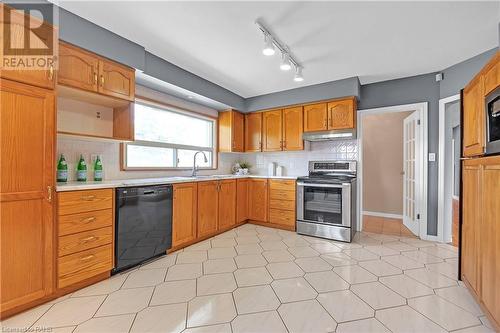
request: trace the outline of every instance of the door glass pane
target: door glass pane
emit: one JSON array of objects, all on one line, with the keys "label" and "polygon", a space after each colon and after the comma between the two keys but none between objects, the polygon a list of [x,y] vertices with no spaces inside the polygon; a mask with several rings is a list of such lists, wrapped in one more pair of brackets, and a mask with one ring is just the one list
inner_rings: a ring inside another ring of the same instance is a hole
[{"label": "door glass pane", "polygon": [[127,149],[126,155],[127,161],[126,163],[127,167],[174,167],[173,158],[173,149],[169,148],[143,146],[128,144],[126,149]]},{"label": "door glass pane", "polygon": [[304,187],[304,220],[315,221],[321,223],[342,225],[342,189],[338,188],[328,188]]},{"label": "door glass pane", "polygon": [[[194,150],[185,150],[179,149],[177,152],[178,163],[178,167],[193,167],[193,162],[194,154],[198,151]],[[203,153],[198,154],[196,158],[196,167],[208,167],[212,166],[212,154],[208,151],[204,151],[207,158],[207,162],[204,161]]]}]

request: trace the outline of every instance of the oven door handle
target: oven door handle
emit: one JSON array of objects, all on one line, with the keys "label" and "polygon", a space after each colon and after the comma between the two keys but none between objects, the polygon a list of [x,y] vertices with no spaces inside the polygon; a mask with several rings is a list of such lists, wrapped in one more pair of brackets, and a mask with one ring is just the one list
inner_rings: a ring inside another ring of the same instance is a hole
[{"label": "oven door handle", "polygon": [[298,181],[297,186],[307,187],[311,187],[330,188],[341,188],[351,185],[346,183],[342,184],[329,184],[311,183],[307,183],[299,182]]}]

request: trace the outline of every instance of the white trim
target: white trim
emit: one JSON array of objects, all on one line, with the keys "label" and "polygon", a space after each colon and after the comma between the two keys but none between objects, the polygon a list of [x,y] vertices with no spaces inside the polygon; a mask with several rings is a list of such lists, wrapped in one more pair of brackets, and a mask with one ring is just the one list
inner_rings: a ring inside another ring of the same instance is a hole
[{"label": "white trim", "polygon": [[377,114],[391,112],[401,112],[413,110],[420,113],[422,149],[422,168],[423,172],[422,179],[421,193],[419,194],[421,203],[420,220],[426,223],[420,223],[419,234],[419,238],[426,240],[434,240],[434,236],[427,235],[428,207],[428,102],[417,103],[393,106],[384,107],[361,110],[357,111],[357,121],[358,127],[357,131],[358,149],[358,168],[357,199],[358,204],[357,213],[357,230],[362,230],[362,209],[363,205],[362,198],[363,183],[362,162],[362,142],[363,116],[373,114]]},{"label": "white trim", "polygon": [[456,94],[439,100],[439,140],[438,163],[438,216],[437,237],[436,237],[438,241],[442,242],[447,241],[443,238],[445,237],[444,232],[445,208],[445,204],[444,191],[445,183],[444,178],[445,172],[444,168],[445,162],[445,118],[446,104],[454,102],[460,99],[460,94]]},{"label": "white trim", "polygon": [[381,212],[367,211],[362,211],[363,216],[364,215],[380,217],[395,219],[403,219],[403,215],[397,214],[385,213]]}]

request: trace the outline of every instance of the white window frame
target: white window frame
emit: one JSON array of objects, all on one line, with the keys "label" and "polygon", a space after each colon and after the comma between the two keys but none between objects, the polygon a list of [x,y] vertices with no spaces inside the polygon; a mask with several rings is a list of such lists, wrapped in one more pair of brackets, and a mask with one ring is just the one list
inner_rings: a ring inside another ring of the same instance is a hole
[{"label": "white window frame", "polygon": [[[178,167],[177,150],[186,150],[207,151],[211,152],[211,167],[199,167],[200,170],[213,170],[217,169],[218,160],[217,155],[217,140],[218,136],[217,131],[218,129],[217,118],[203,115],[193,111],[185,110],[175,107],[169,105],[165,105],[147,100],[140,99],[136,99],[136,103],[156,108],[162,110],[208,121],[212,123],[212,147],[207,147],[187,145],[166,143],[150,141],[136,140],[127,143],[123,143],[121,149],[121,160],[122,170],[133,171],[133,170],[142,171],[147,170],[151,171],[172,170],[189,170],[193,167]],[[172,167],[131,167],[127,166],[127,148],[128,144],[136,146],[170,148],[174,150],[173,156],[174,166]]]}]

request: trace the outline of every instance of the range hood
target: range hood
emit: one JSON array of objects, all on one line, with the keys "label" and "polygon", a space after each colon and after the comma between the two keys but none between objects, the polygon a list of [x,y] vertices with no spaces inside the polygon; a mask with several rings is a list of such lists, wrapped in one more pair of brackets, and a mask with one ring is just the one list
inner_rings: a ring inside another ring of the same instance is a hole
[{"label": "range hood", "polygon": [[343,130],[337,130],[323,131],[311,132],[303,133],[303,140],[308,141],[325,141],[340,140],[355,139],[357,134],[356,129],[347,129]]}]

